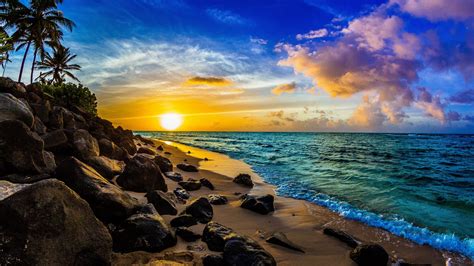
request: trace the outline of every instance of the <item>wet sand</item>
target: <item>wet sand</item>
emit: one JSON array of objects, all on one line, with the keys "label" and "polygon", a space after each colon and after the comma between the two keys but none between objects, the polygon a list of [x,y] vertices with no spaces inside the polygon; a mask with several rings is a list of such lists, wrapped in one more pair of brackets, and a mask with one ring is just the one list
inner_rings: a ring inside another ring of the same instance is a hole
[{"label": "wet sand", "polygon": [[[241,161],[232,159],[224,155],[168,141],[164,142],[156,140],[156,147],[162,145],[164,150],[156,153],[170,159],[174,166],[185,161],[199,167],[199,172],[195,173],[184,172],[174,167],[174,171],[182,174],[184,179],[192,178],[196,179],[207,178],[213,183],[216,189],[212,191],[205,187],[197,191],[190,191],[192,199],[210,194],[220,194],[228,197],[229,203],[225,205],[213,205],[214,215],[213,221],[220,223],[233,229],[239,234],[249,236],[255,240],[273,255],[279,265],[357,265],[348,257],[352,248],[335,238],[323,234],[323,228],[328,227],[342,230],[363,241],[377,243],[384,247],[389,254],[392,263],[401,260],[413,264],[450,265],[474,265],[471,260],[460,255],[449,252],[440,251],[425,245],[419,245],[380,229],[371,227],[355,221],[348,220],[327,209],[305,201],[275,196],[275,212],[268,215],[261,215],[240,207],[239,193],[260,194],[270,194],[275,195],[274,187],[264,182],[248,165]],[[114,254],[114,265],[202,265],[200,257],[205,254],[214,253],[207,249],[206,243],[199,241],[188,243],[178,237],[178,245],[158,253],[135,252],[126,254]],[[290,240],[303,248],[305,254],[265,242],[265,238],[275,232],[283,232]],[[251,175],[255,185],[252,189],[247,188],[232,182],[233,177],[241,173],[246,173]],[[179,185],[166,177],[169,191],[173,190]],[[201,234],[205,225],[198,225],[190,227],[194,232]],[[145,204],[144,193],[136,193],[128,192]],[[176,216],[164,215],[162,217],[168,222]],[[180,213],[186,205],[177,204]],[[143,142],[139,144],[145,146]]]}]

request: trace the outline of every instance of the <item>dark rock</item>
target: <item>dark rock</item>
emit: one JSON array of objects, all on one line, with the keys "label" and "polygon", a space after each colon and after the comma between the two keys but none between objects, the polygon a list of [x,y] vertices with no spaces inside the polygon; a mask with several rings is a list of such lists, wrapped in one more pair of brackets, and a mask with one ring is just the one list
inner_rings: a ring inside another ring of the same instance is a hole
[{"label": "dark rock", "polygon": [[56,152],[65,150],[67,149],[69,145],[68,141],[68,137],[63,129],[59,129],[50,132],[45,135],[41,136],[44,142],[44,148],[47,150],[52,151],[56,151]]},{"label": "dark rock", "polygon": [[261,214],[264,215],[274,211],[274,204],[273,206],[274,199],[273,195],[268,194],[264,196],[255,196],[247,195],[243,196],[241,206],[243,208],[248,209]]},{"label": "dark rock", "polygon": [[42,98],[35,93],[33,92],[27,92],[27,97],[26,97],[29,103],[41,103],[42,99]]},{"label": "dark rock", "polygon": [[179,164],[178,163],[177,168],[183,171],[190,172],[198,172],[198,168],[197,170],[196,166],[185,163],[181,163],[183,164]]},{"label": "dark rock", "polygon": [[88,202],[96,215],[100,220],[106,223],[122,221],[132,214],[138,206],[137,200],[133,198],[116,186],[110,183],[92,168],[72,156],[62,162],[58,167],[56,171],[56,178],[64,181],[69,187],[75,191],[84,199]]},{"label": "dark rock", "polygon": [[22,122],[30,128],[33,127],[34,117],[28,105],[24,103],[15,97],[11,94],[7,93],[0,93],[0,122],[8,120],[18,120]]},{"label": "dark rock", "polygon": [[163,151],[164,150],[161,144],[157,149],[160,151]]},{"label": "dark rock", "polygon": [[152,160],[141,154],[135,156],[129,161],[127,163],[124,171],[116,180],[119,185],[125,189],[137,192],[145,192],[154,190],[158,189],[167,192],[167,186],[159,168]]},{"label": "dark rock", "polygon": [[228,199],[225,196],[216,194],[210,194],[209,193],[208,198],[211,204],[216,205],[224,205],[228,203]]},{"label": "dark rock", "polygon": [[172,219],[169,224],[173,227],[189,227],[197,224],[198,223],[196,219],[192,216],[187,214],[184,214]]},{"label": "dark rock", "polygon": [[138,153],[151,155],[155,155],[156,154],[152,149],[144,147],[140,147],[137,152]]},{"label": "dark rock", "polygon": [[96,170],[99,174],[107,179],[111,180],[112,179],[117,175],[121,174],[124,170],[125,166],[125,162],[121,161],[114,160],[104,156],[92,156],[94,157],[89,157],[87,160],[88,165],[89,165]]},{"label": "dark rock", "polygon": [[170,152],[165,151],[164,154],[167,155],[172,155],[172,153]]},{"label": "dark rock", "polygon": [[13,183],[20,184],[29,184],[37,182],[42,180],[49,179],[52,177],[48,174],[29,175],[13,174],[12,174],[4,176],[0,177],[0,180],[5,180]]},{"label": "dark rock", "polygon": [[112,239],[106,228],[94,215],[88,204],[62,182],[54,179],[48,179],[28,186],[17,192],[0,202],[0,216],[4,218],[0,220],[0,265],[110,265],[112,249]]},{"label": "dark rock", "polygon": [[0,159],[3,163],[6,171],[24,174],[34,174],[51,173],[55,169],[54,158],[51,154],[44,151],[44,142],[36,133],[31,131],[24,123],[17,120],[7,120],[0,123]]},{"label": "dark rock", "polygon": [[39,104],[31,103],[30,105],[33,110],[34,114],[44,123],[48,123],[49,121],[49,117],[52,110],[51,106],[48,100],[43,103],[37,103]]},{"label": "dark rock", "polygon": [[47,129],[45,125],[43,123],[39,118],[35,116],[35,117],[32,129],[35,132],[40,135],[44,135],[46,133]]},{"label": "dark rock", "polygon": [[350,247],[354,248],[358,246],[361,242],[355,239],[355,238],[343,231],[331,228],[324,228],[323,231],[324,234],[334,237],[341,241],[345,243]]},{"label": "dark rock", "polygon": [[202,185],[200,181],[192,179],[188,179],[188,181],[184,181],[178,182],[179,185],[188,191],[193,191],[198,190],[200,189]]},{"label": "dark rock", "polygon": [[210,190],[214,190],[215,188],[214,186],[209,180],[205,178],[201,178],[200,181],[200,182],[202,185],[203,186],[209,188]]},{"label": "dark rock", "polygon": [[230,266],[247,265],[276,266],[276,262],[272,255],[263,249],[258,243],[247,237],[239,238],[235,238],[228,240],[225,245],[223,255],[225,263]]},{"label": "dark rock", "polygon": [[211,221],[213,216],[213,209],[207,198],[201,197],[191,202],[185,209],[183,213],[184,214],[188,214],[194,217],[199,222],[203,224],[207,223]]},{"label": "dark rock", "polygon": [[208,245],[209,250],[216,251],[220,252],[224,250],[224,247],[227,242],[232,239],[241,239],[242,237],[237,234],[230,228],[215,222],[210,221],[205,227],[203,231],[202,241]]},{"label": "dark rock", "polygon": [[207,254],[203,256],[202,259],[203,266],[225,266],[225,263],[222,255]]},{"label": "dark rock", "polygon": [[246,174],[240,174],[232,180],[234,181],[232,182],[243,185],[244,186],[252,188],[254,185],[250,175]]},{"label": "dark rock", "polygon": [[25,98],[26,96],[26,91],[25,87],[22,83],[18,83],[6,77],[0,77],[0,92],[3,93],[9,93],[18,98]]},{"label": "dark rock", "polygon": [[174,193],[177,197],[177,198],[182,200],[186,200],[190,198],[190,195],[185,189],[181,188],[177,188],[173,191]]},{"label": "dark rock", "polygon": [[196,241],[201,238],[201,235],[197,234],[191,230],[186,228],[178,227],[176,230],[176,235],[180,237],[187,242],[192,242]]},{"label": "dark rock", "polygon": [[149,203],[146,204],[141,206],[137,208],[137,212],[133,214],[158,214],[157,210],[156,209],[153,204]]},{"label": "dark rock", "polygon": [[389,257],[387,253],[384,248],[377,244],[361,244],[356,247],[350,254],[350,258],[354,261],[361,266],[386,266],[388,262]]},{"label": "dark rock", "polygon": [[140,214],[135,214],[129,217],[114,230],[112,231],[113,243],[113,248],[115,252],[122,252],[124,253],[136,251],[159,252],[165,249],[176,245],[176,238],[159,214],[146,214],[138,213]]},{"label": "dark rock", "polygon": [[144,137],[140,135],[136,135],[136,138],[143,142],[144,144],[149,145],[154,145],[154,142],[151,140]]},{"label": "dark rock", "polygon": [[112,159],[119,160],[124,160],[127,156],[125,155],[127,155],[126,151],[121,148],[118,146],[113,142],[107,139],[103,138],[98,141],[99,145],[100,155],[108,157]]},{"label": "dark rock", "polygon": [[183,178],[181,174],[176,172],[165,172],[164,175],[170,179],[176,182],[179,182],[183,180]]},{"label": "dark rock", "polygon": [[297,251],[304,253],[305,253],[303,249],[296,244],[289,240],[285,234],[281,232],[277,232],[273,234],[268,238],[267,237],[266,242],[278,245]]},{"label": "dark rock", "polygon": [[98,142],[88,131],[81,129],[74,132],[73,139],[75,154],[81,159],[87,159],[90,157],[99,156],[100,152],[99,151],[99,146]]},{"label": "dark rock", "polygon": [[160,191],[157,190],[149,192],[145,195],[149,203],[152,203],[160,215],[176,215],[178,212],[175,203],[170,199],[168,197],[165,192]]},{"label": "dark rock", "polygon": [[162,156],[158,156],[160,155],[156,156],[155,156],[153,160],[155,164],[157,164],[162,172],[165,173],[165,172],[169,172],[173,171],[173,166],[170,160]]}]

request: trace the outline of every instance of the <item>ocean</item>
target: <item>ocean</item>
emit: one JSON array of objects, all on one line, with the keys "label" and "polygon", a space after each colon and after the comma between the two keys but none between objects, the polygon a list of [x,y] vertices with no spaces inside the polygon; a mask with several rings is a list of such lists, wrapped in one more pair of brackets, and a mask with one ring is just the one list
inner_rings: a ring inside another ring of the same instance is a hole
[{"label": "ocean", "polygon": [[420,244],[428,244],[436,248],[458,252],[474,259],[474,135],[379,134],[345,133],[244,133],[222,132],[136,132],[144,136],[174,141],[225,154],[244,161],[267,182],[276,186],[279,195],[306,200],[328,208],[342,216],[384,229]]}]

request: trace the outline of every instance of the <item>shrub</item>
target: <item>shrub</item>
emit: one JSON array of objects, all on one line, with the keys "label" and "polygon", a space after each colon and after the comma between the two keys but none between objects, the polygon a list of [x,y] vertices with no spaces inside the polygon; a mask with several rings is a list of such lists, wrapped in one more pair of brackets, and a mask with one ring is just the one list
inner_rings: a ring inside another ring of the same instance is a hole
[{"label": "shrub", "polygon": [[95,94],[90,91],[89,88],[85,87],[81,84],[77,85],[73,83],[64,83],[60,85],[52,85],[42,84],[43,92],[47,93],[53,97],[56,104],[63,106],[70,109],[74,106],[78,107],[89,113],[93,115],[97,115],[97,100]]}]

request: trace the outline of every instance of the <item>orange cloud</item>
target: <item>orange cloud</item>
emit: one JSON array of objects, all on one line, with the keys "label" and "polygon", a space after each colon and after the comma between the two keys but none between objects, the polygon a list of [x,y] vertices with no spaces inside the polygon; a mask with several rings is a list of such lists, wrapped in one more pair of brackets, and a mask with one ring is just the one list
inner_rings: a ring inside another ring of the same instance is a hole
[{"label": "orange cloud", "polygon": [[293,93],[296,91],[296,84],[295,82],[291,82],[293,83],[279,85],[275,87],[272,91],[272,93],[276,95],[280,95],[284,93],[292,94]]},{"label": "orange cloud", "polygon": [[197,86],[205,86],[218,87],[222,87],[229,86],[233,84],[233,82],[224,78],[218,77],[206,77],[196,76],[186,80],[182,85],[192,87]]}]

